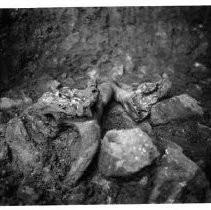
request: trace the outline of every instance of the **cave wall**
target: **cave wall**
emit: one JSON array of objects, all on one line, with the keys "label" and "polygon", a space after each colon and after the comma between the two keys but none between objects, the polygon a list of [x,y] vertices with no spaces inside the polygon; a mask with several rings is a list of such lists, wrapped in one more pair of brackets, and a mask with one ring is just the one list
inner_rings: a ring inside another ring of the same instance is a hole
[{"label": "cave wall", "polygon": [[68,72],[75,81],[83,81],[85,77],[85,73],[92,69],[98,69],[102,75],[107,75],[113,67],[121,67],[127,74],[136,73],[147,75],[166,72],[169,76],[174,76],[175,72],[182,71],[187,71],[194,61],[206,54],[208,47],[207,34],[198,32],[201,30],[200,25],[206,23],[209,12],[209,7],[122,7],[114,8],[62,8],[28,9],[17,9],[1,10],[0,15],[0,49],[0,90],[7,89],[26,81],[30,82],[45,73],[56,77],[63,72]]}]

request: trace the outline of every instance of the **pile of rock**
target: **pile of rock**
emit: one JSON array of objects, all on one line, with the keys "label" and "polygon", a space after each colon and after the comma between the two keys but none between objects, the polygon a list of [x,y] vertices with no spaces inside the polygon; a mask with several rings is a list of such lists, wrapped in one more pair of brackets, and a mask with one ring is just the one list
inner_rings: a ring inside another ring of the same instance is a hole
[{"label": "pile of rock", "polygon": [[[94,176],[90,175],[91,183],[107,193],[107,203],[117,203],[111,192],[118,186],[129,181],[136,182],[147,196],[143,202],[152,203],[197,202],[204,202],[209,189],[209,183],[200,167],[185,155],[182,148],[178,145],[170,141],[159,141],[153,133],[153,126],[164,125],[170,122],[191,119],[203,115],[203,111],[196,100],[185,94],[160,101],[167,96],[172,84],[166,79],[159,82],[141,84],[135,92],[129,93],[126,98],[118,94],[118,89],[114,90],[112,84],[102,84],[97,87],[96,83],[90,82],[85,90],[81,90],[65,88],[56,89],[56,91],[44,93],[38,101],[24,110],[21,115],[10,120],[8,124],[0,127],[0,162],[8,158],[8,148],[12,154],[11,163],[15,169],[23,174],[24,180],[21,184],[31,193],[34,203],[40,198],[35,193],[42,186],[46,192],[57,194],[61,188],[77,189],[75,187],[80,186],[80,180],[88,179],[83,177],[91,165],[95,165]],[[138,121],[134,121],[129,112],[134,110],[139,105],[139,112],[135,117],[140,117]],[[5,99],[1,99],[0,108],[11,108],[14,103],[5,103]],[[108,102],[114,97],[121,104],[114,103],[109,105],[105,112],[104,109]],[[135,95],[137,100],[135,105],[129,100]],[[74,196],[70,194],[67,202],[71,203]],[[102,183],[107,183],[107,187],[102,187]]]}]

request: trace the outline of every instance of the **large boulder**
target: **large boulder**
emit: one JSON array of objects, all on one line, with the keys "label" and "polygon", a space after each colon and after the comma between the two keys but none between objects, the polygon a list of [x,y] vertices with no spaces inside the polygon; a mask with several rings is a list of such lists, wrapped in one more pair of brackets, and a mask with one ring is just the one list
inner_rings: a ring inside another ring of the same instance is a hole
[{"label": "large boulder", "polygon": [[159,156],[159,152],[153,143],[151,138],[144,132],[138,128],[122,130],[112,130],[107,132],[102,141],[101,149],[99,157],[99,169],[102,174],[108,177],[111,176],[125,176],[133,174],[139,171],[146,166],[149,166],[152,162],[155,159]]},{"label": "large boulder", "polygon": [[198,166],[183,154],[182,150],[178,147],[179,148],[167,147],[161,161],[161,165],[157,169],[157,171],[154,177],[153,184],[153,188],[149,197],[148,203],[162,203],[195,202],[202,202],[206,198],[206,194],[209,188],[209,184],[204,174]]},{"label": "large boulder", "polygon": [[154,125],[165,124],[173,120],[178,120],[195,117],[204,115],[203,114],[203,110],[195,99],[186,94],[181,94],[183,95],[176,96],[171,98],[167,100],[162,101],[152,106],[151,113],[151,120]]}]

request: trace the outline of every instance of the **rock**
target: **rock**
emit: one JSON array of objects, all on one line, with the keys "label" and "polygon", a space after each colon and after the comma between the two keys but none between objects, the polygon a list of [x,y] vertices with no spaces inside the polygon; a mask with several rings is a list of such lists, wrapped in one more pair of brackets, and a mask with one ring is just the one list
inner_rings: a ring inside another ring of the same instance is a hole
[{"label": "rock", "polygon": [[23,102],[21,99],[12,99],[5,97],[4,97],[0,99],[0,110],[2,110],[11,109],[11,108],[20,106]]},{"label": "rock", "polygon": [[102,142],[101,149],[99,157],[99,162],[98,164],[100,172],[107,177],[112,176],[125,176],[133,174],[139,171],[146,166],[150,165],[154,159],[158,157],[159,153],[157,149],[153,143],[151,138],[144,132],[138,128],[122,130],[114,130],[108,131],[104,137]]},{"label": "rock", "polygon": [[70,170],[66,176],[65,181],[66,184],[71,185],[76,183],[80,178],[83,174],[86,169],[89,165],[97,151],[99,143],[100,137],[100,128],[95,120],[91,120],[93,121],[77,122],[72,123],[78,128],[81,139],[81,147],[77,156],[71,166]]},{"label": "rock", "polygon": [[61,74],[61,78],[63,79],[67,78],[67,72],[66,74],[65,72]]},{"label": "rock", "polygon": [[210,152],[211,147],[211,143],[209,140],[210,135],[209,134],[209,128],[203,126],[203,130],[200,125],[200,127],[198,127],[198,123],[196,121],[192,121],[188,120],[188,121],[179,122],[175,121],[166,125],[160,125],[153,128],[153,130],[157,138],[156,144],[160,149],[159,145],[163,145],[161,147],[165,150],[169,144],[174,144],[178,146],[179,145],[182,149],[184,154],[194,162],[206,173],[207,177],[210,177],[211,166],[210,161],[211,154]]},{"label": "rock", "polygon": [[133,91],[128,91],[114,84],[113,87],[114,93],[114,97],[117,102],[121,103],[127,112],[135,122],[139,122],[146,118],[150,113],[152,105],[153,105],[168,94],[171,88],[172,84],[170,80],[166,79],[162,79],[158,81],[153,83],[147,82],[142,84],[138,86],[137,90]]},{"label": "rock", "polygon": [[198,133],[200,136],[202,141],[206,142],[210,144],[211,144],[211,128],[207,126],[200,123],[197,123],[197,127]]},{"label": "rock", "polygon": [[47,115],[51,115],[57,120],[62,117],[70,117],[75,118],[80,117],[78,118],[84,117],[91,118],[92,116],[92,112],[91,108],[94,106],[98,99],[99,93],[99,91],[96,86],[96,83],[91,83],[90,81],[90,83],[86,89],[82,90],[75,89],[71,89],[67,87],[64,87],[54,93],[50,92],[47,92],[40,97],[37,103],[33,105],[33,108],[39,110],[42,114]]},{"label": "rock", "polygon": [[202,202],[206,197],[206,193],[209,187],[209,184],[204,174],[199,167],[182,153],[181,149],[174,148],[168,147],[165,152],[161,160],[161,165],[157,169],[156,175],[155,175],[153,183],[153,188],[149,197],[148,203],[160,203],[197,202]]},{"label": "rock", "polygon": [[141,129],[141,130],[145,132],[149,135],[152,135],[153,134],[153,130],[152,127],[148,121],[144,121],[139,124],[138,125]]},{"label": "rock", "polygon": [[32,99],[28,97],[22,92],[22,98],[20,99],[13,99],[5,97],[1,98],[0,101],[0,110],[5,110],[3,111],[8,110],[14,108],[20,108],[22,110],[28,106],[32,104]]},{"label": "rock", "polygon": [[37,149],[34,146],[32,142],[30,142],[30,139],[22,121],[18,118],[13,118],[13,119],[9,121],[6,131],[5,139],[12,151],[13,157],[13,161],[17,164],[19,168],[22,172],[27,173],[29,172],[36,167],[39,161],[39,153]]},{"label": "rock", "polygon": [[173,120],[178,120],[185,119],[193,117],[201,116],[203,115],[203,111],[201,107],[199,106],[197,101],[193,98],[186,94],[181,94],[183,95],[176,96],[158,103],[152,106],[151,113],[151,120],[153,124],[154,125],[165,124]]}]

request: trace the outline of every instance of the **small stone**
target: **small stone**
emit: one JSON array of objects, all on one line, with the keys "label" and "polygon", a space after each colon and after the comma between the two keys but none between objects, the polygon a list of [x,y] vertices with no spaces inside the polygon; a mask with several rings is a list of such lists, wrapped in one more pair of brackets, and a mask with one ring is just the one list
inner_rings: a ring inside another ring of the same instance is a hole
[{"label": "small stone", "polygon": [[62,80],[63,79],[67,78],[67,73],[62,73],[61,76]]},{"label": "small stone", "polygon": [[203,115],[203,109],[199,106],[197,101],[193,98],[186,94],[181,94],[183,95],[176,96],[158,103],[152,106],[151,113],[151,120],[154,125],[165,124],[173,120],[179,120]]},{"label": "small stone", "polygon": [[127,176],[139,171],[146,166],[150,165],[154,159],[155,159],[159,156],[159,152],[153,143],[151,138],[144,132],[138,128],[122,130],[114,130],[108,131],[103,139],[100,152],[99,159],[99,164],[98,164],[100,172],[107,177],[112,176]]},{"label": "small stone", "polygon": [[139,126],[140,127],[142,131],[146,132],[148,135],[152,135],[153,133],[152,127],[148,121],[144,121],[140,123]]},{"label": "small stone", "polygon": [[148,182],[148,178],[149,177],[145,176],[144,177],[143,176],[139,182],[139,184],[145,186]]}]

